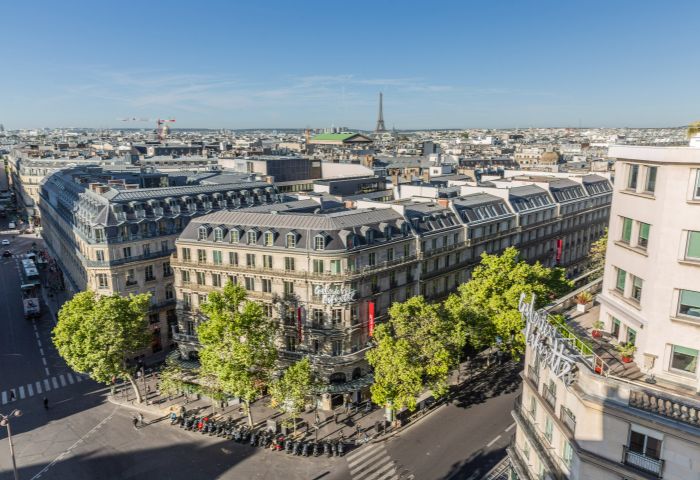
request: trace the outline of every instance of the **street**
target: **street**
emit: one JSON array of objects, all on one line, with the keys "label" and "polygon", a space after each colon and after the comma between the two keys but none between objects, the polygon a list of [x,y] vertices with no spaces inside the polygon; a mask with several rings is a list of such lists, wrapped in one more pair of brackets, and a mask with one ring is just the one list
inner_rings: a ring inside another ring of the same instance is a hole
[{"label": "street", "polygon": [[[107,402],[108,389],[70,370],[58,356],[49,338],[57,306],[52,297],[45,296],[50,308],[43,304],[42,317],[35,321],[23,319],[17,254],[27,253],[35,240],[41,249],[41,240],[29,235],[16,235],[9,248],[16,256],[0,259],[0,289],[5,294],[0,309],[2,328],[0,339],[0,412],[6,414],[15,408],[22,409],[22,416],[11,420],[18,474],[21,479],[113,479],[170,478],[174,479],[219,478],[375,480],[394,478],[435,479],[477,479],[501,458],[513,432],[510,412],[518,387],[518,365],[509,363],[474,376],[460,395],[392,437],[350,450],[344,458],[304,458],[238,444],[232,441],[185,431],[170,425],[169,421],[146,416],[147,425],[135,430],[132,424],[134,410]],[[0,480],[11,480],[13,476],[6,429],[0,428]],[[1,238],[9,238],[4,221]],[[50,401],[48,411],[42,404],[44,396]]]}]

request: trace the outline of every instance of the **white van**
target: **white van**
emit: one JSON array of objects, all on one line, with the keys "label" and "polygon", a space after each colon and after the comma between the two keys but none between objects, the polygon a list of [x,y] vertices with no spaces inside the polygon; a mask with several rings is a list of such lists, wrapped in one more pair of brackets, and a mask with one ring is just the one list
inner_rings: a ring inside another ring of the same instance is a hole
[{"label": "white van", "polygon": [[15,229],[16,227],[15,223],[13,222],[9,222],[8,227],[10,229]]}]

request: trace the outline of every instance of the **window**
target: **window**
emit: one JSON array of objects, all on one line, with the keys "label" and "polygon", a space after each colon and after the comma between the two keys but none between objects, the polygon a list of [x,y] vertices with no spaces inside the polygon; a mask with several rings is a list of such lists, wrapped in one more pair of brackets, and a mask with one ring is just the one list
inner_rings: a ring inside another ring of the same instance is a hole
[{"label": "window", "polygon": [[97,261],[104,261],[104,251],[102,250],[96,250],[95,252]]},{"label": "window", "polygon": [[632,281],[633,279],[632,286],[631,297],[638,302],[641,301],[643,281],[640,277],[632,276]]},{"label": "window", "polygon": [[255,287],[255,282],[253,277],[245,277],[245,286],[246,290],[250,291],[254,291]]},{"label": "window", "polygon": [[207,259],[207,254],[206,250],[200,249],[197,250],[198,258],[198,263],[206,263]]},{"label": "window", "polygon": [[108,285],[107,274],[101,273],[97,273],[97,278],[98,288],[108,288]]},{"label": "window", "polygon": [[646,249],[648,244],[650,225],[642,222],[639,222],[639,232],[638,237],[637,246],[641,248]]},{"label": "window", "polygon": [[696,317],[700,317],[700,292],[688,290],[680,290],[679,306],[678,313],[681,315]]},{"label": "window", "polygon": [[568,440],[564,440],[562,452],[562,458],[567,467],[570,467],[571,465],[572,460],[573,456],[573,450]]},{"label": "window", "polygon": [[407,243],[403,245],[403,255],[404,257],[408,257],[410,254],[410,244]]},{"label": "window", "polygon": [[695,188],[694,197],[696,198],[700,198],[700,170],[696,170],[696,177]]},{"label": "window", "polygon": [[147,281],[151,281],[155,280],[155,277],[153,273],[153,266],[148,264],[145,268],[145,280]]},{"label": "window", "polygon": [[314,259],[312,262],[313,272],[316,273],[323,273],[324,271],[324,260]]},{"label": "window", "polygon": [[700,260],[700,232],[696,231],[689,231],[688,234],[686,252],[686,258],[688,258]]},{"label": "window", "polygon": [[217,273],[212,273],[212,285],[215,287],[221,287],[221,275]]},{"label": "window", "polygon": [[288,271],[294,271],[295,269],[295,259],[292,257],[285,257],[285,270]]},{"label": "window", "polygon": [[537,412],[537,402],[536,398],[533,394],[530,398],[530,405],[529,412],[533,419],[535,419]]},{"label": "window", "polygon": [[634,430],[631,430],[630,434],[629,447],[628,447],[630,451],[655,459],[660,459],[660,456],[662,440]]},{"label": "window", "polygon": [[257,242],[257,232],[255,231],[249,231],[247,234],[247,243],[250,244],[256,244]]},{"label": "window", "polygon": [[551,417],[548,416],[550,415],[546,415],[545,420],[545,424],[544,435],[548,442],[552,444],[553,430],[553,423]]},{"label": "window", "polygon": [[271,255],[263,255],[263,268],[270,269],[274,268],[273,267],[273,259]]},{"label": "window", "polygon": [[212,252],[213,258],[213,263],[216,265],[221,265],[222,263],[222,252],[217,250],[215,250]]},{"label": "window", "polygon": [[127,272],[126,279],[126,286],[138,284],[137,283],[137,281],[135,277],[135,270],[130,268]]},{"label": "window", "polygon": [[325,248],[326,240],[325,236],[321,235],[318,235],[314,237],[314,249],[317,250],[324,250]]},{"label": "window", "polygon": [[621,240],[624,242],[629,244],[631,240],[633,222],[631,218],[622,217],[623,220]]},{"label": "window", "polygon": [[657,171],[657,167],[647,167],[647,174],[645,188],[645,192],[649,193],[653,193],[655,191],[655,187]]},{"label": "window", "polygon": [[270,293],[271,291],[271,280],[269,279],[262,279],[262,291],[266,293]]},{"label": "window", "polygon": [[186,270],[182,270],[181,273],[181,279],[183,284],[189,284],[190,282],[190,272]]},{"label": "window", "polygon": [[205,240],[207,237],[207,228],[203,226],[204,227],[199,227],[198,232],[198,240]]},{"label": "window", "polygon": [[629,327],[627,327],[627,343],[634,345],[635,345],[636,341],[636,330],[633,329]]},{"label": "window", "polygon": [[615,288],[621,293],[624,293],[625,289],[626,277],[626,271],[622,269],[618,268],[617,269],[617,275]]},{"label": "window", "polygon": [[672,347],[670,369],[688,373],[696,373],[697,365],[699,351],[695,349],[674,345]]},{"label": "window", "polygon": [[630,190],[636,190],[637,186],[639,167],[638,165],[629,165],[627,188]]},{"label": "window", "polygon": [[251,254],[249,253],[247,254],[246,255],[246,265],[249,267],[255,267],[255,254]]},{"label": "window", "polygon": [[196,272],[196,281],[198,285],[206,285],[206,281],[205,274],[204,272]]},{"label": "window", "polygon": [[144,257],[145,256],[149,256],[151,252],[150,248],[150,244],[144,244],[142,247]]},{"label": "window", "polygon": [[296,246],[296,234],[294,233],[288,233],[286,236],[286,247],[289,248],[295,248]]},{"label": "window", "polygon": [[267,246],[273,246],[274,242],[274,234],[271,232],[265,232],[264,235],[264,245]]},{"label": "window", "polygon": [[284,281],[284,293],[288,295],[292,295],[294,292],[294,283],[289,281]]},{"label": "window", "polygon": [[332,274],[340,274],[341,272],[341,261],[336,259],[337,260],[331,260],[330,263],[330,270]]},{"label": "window", "polygon": [[172,275],[173,274],[170,262],[163,262],[162,267],[163,277],[168,277]]},{"label": "window", "polygon": [[191,253],[189,248],[182,248],[182,257],[184,261],[190,261],[191,259]]},{"label": "window", "polygon": [[337,356],[342,355],[343,351],[342,340],[333,340],[332,343],[332,356]]},{"label": "window", "polygon": [[169,284],[165,286],[165,298],[166,300],[170,300],[174,298],[174,292],[172,284]]},{"label": "window", "polygon": [[160,322],[159,316],[158,313],[154,313],[149,315],[149,324],[156,324]]},{"label": "window", "polygon": [[240,233],[238,229],[232,229],[230,233],[230,242],[233,243],[239,243],[240,241]]},{"label": "window", "polygon": [[332,320],[332,324],[335,326],[339,325],[342,321],[342,310],[340,309],[333,309],[331,318]]},{"label": "window", "polygon": [[619,337],[621,323],[619,319],[612,317],[612,326],[611,335],[616,339],[620,338]]},{"label": "window", "polygon": [[238,258],[238,253],[236,252],[229,252],[229,261],[230,265],[237,266],[238,266],[239,263]]},{"label": "window", "polygon": [[368,255],[368,265],[371,266],[372,266],[376,265],[376,253],[374,252],[370,252]]},{"label": "window", "polygon": [[394,259],[394,249],[392,248],[388,248],[387,251],[387,261],[393,261]]},{"label": "window", "polygon": [[223,241],[223,230],[220,228],[216,228],[214,231],[214,240],[217,242],[219,242]]},{"label": "window", "polygon": [[323,324],[324,314],[323,310],[321,309],[314,308],[312,311],[312,317],[313,327],[316,328],[321,328]]},{"label": "window", "polygon": [[131,256],[131,247],[124,247],[123,250],[123,257],[126,258],[130,258]]}]

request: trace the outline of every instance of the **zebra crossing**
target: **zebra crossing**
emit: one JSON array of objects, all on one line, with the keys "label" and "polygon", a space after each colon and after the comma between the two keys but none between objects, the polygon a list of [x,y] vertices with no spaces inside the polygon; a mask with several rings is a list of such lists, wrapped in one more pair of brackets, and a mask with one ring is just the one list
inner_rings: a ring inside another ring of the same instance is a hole
[{"label": "zebra crossing", "polygon": [[390,457],[383,444],[368,444],[346,455],[346,459],[352,480],[399,480],[401,477],[397,464]]},{"label": "zebra crossing", "polygon": [[0,392],[0,404],[5,405],[11,402],[43,394],[43,393],[58,389],[81,382],[88,377],[87,375],[73,372],[61,374],[48,378],[14,388],[11,388]]}]

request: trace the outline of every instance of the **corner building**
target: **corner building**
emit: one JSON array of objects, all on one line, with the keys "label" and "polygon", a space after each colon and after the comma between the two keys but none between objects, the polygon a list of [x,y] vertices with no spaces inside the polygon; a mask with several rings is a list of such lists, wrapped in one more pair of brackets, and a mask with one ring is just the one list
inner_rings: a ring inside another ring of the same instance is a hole
[{"label": "corner building", "polygon": [[[590,288],[599,289],[596,306],[584,314],[567,310],[571,298],[563,300],[560,311],[570,316],[565,323],[549,322],[549,327],[529,328],[522,396],[513,412],[517,426],[516,437],[508,452],[514,471],[520,479],[664,479],[683,480],[700,478],[700,370],[698,366],[700,339],[700,148],[613,146],[608,154],[617,161],[604,279]],[[554,351],[557,345],[565,345],[557,365],[545,354]],[[622,355],[621,344],[635,345],[636,350]],[[561,370],[563,363],[573,368],[573,377]]]}]

